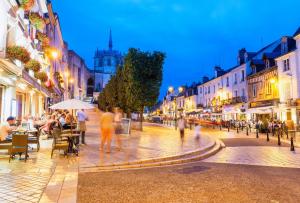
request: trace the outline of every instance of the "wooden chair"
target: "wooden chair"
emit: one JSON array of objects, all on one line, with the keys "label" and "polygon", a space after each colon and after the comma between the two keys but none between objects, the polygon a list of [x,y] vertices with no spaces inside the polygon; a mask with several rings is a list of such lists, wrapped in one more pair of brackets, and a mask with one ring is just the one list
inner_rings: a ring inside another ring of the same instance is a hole
[{"label": "wooden chair", "polygon": [[28,153],[28,135],[24,134],[20,134],[16,135],[13,135],[12,140],[12,144],[9,150],[9,163],[12,157],[13,158],[14,155],[18,153],[20,156],[21,158],[22,153],[25,153],[25,162],[27,161]]},{"label": "wooden chair", "polygon": [[37,132],[36,133],[36,134],[32,136],[29,136],[28,140],[28,144],[36,144],[37,146],[37,151],[39,151],[40,147],[40,131],[39,131]]},{"label": "wooden chair", "polygon": [[52,131],[53,138],[53,142],[51,154],[51,159],[53,156],[54,149],[55,150],[64,150],[64,155],[67,155],[67,152],[69,147],[69,143],[67,141],[63,140],[62,140],[60,135],[61,133],[60,129],[56,128],[55,127]]}]

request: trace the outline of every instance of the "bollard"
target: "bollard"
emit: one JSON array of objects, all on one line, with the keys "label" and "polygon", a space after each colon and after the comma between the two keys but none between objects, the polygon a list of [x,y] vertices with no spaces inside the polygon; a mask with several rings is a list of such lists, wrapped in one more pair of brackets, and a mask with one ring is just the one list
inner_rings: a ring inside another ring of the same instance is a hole
[{"label": "bollard", "polygon": [[272,134],[273,138],[275,133],[274,132],[274,128],[272,124]]},{"label": "bollard", "polygon": [[246,134],[248,137],[249,133],[248,131],[249,131],[247,126],[246,129]]},{"label": "bollard", "polygon": [[259,138],[258,131],[258,127],[256,130],[256,138]]},{"label": "bollard", "polygon": [[237,125],[237,133],[239,133],[239,127]]},{"label": "bollard", "polygon": [[228,132],[230,132],[230,126],[228,124]]},{"label": "bollard", "polygon": [[286,132],[287,135],[287,140],[289,138],[288,134],[288,130],[286,131],[287,133]]},{"label": "bollard", "polygon": [[278,142],[279,147],[281,145],[280,134],[277,129]]},{"label": "bollard", "polygon": [[267,142],[269,142],[269,130],[267,130]]},{"label": "bollard", "polygon": [[291,146],[290,150],[293,151],[295,151],[294,145],[293,136],[291,136]]}]

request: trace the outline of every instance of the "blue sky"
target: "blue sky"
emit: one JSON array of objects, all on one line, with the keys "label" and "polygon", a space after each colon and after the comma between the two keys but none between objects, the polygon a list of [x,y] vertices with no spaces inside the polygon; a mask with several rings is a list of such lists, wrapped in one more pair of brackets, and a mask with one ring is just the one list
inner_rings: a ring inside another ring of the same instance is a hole
[{"label": "blue sky", "polygon": [[125,54],[128,48],[134,47],[149,51],[158,50],[166,53],[167,57],[164,69],[164,77],[162,90],[164,93],[169,85],[178,86],[182,84],[188,84],[194,81],[200,81],[203,75],[213,76],[213,66],[218,65],[226,69],[236,65],[237,50],[244,47],[250,51],[254,51],[284,35],[292,35],[300,25],[300,18],[299,14],[300,0],[273,1],[265,0],[146,0],[52,0],[54,9],[59,15],[64,38],[68,43],[70,48],[74,50],[84,58],[90,68],[92,67],[93,57],[96,48],[102,49],[108,47],[108,36],[110,27],[113,33],[114,47]]}]

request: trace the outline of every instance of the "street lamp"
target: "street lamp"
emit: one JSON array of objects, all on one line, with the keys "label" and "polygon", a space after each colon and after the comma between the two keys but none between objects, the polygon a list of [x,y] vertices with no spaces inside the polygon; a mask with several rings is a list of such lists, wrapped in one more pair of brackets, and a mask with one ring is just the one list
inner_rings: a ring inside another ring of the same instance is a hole
[{"label": "street lamp", "polygon": [[175,91],[174,87],[170,86],[168,89],[169,93],[170,93],[174,95],[175,111],[175,130],[177,130],[177,97],[179,93],[183,92],[184,88],[183,87],[179,87],[178,89],[178,93],[177,95],[173,94],[175,93]]}]

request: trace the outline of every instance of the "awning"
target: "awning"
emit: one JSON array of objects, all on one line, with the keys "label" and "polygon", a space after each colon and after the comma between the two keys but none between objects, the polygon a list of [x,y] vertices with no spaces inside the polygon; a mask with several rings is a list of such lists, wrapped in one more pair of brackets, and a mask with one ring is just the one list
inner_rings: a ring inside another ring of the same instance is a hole
[{"label": "awning", "polygon": [[267,107],[263,107],[253,108],[249,108],[247,112],[249,113],[256,114],[270,114],[275,113],[279,111],[277,107],[275,106],[271,106]]}]

